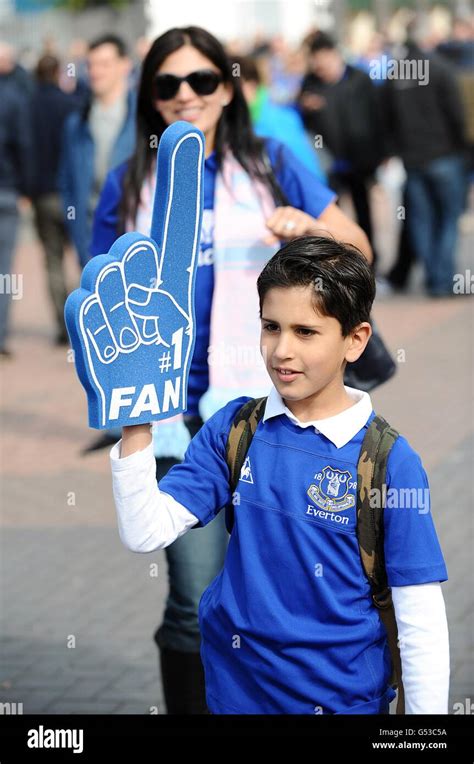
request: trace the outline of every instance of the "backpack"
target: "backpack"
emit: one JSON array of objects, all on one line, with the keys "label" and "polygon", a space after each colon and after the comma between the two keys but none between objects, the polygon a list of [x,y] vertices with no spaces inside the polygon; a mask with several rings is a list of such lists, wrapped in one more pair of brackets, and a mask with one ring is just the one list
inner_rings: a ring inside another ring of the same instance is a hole
[{"label": "backpack", "polygon": [[[400,652],[398,642],[397,627],[390,586],[388,586],[384,552],[384,534],[383,515],[386,498],[386,486],[385,481],[388,456],[392,447],[399,435],[381,416],[376,415],[368,426],[360,452],[357,470],[357,534],[361,561],[364,572],[370,584],[372,600],[386,629],[392,664],[392,674],[391,683],[394,688],[398,688],[397,714],[405,714]],[[236,413],[228,435],[226,450],[226,456],[230,477],[231,495],[236,489],[247,454],[259,422],[263,417],[267,397],[247,401]],[[234,522],[234,507],[230,503],[225,509],[226,526],[230,535]],[[369,502],[371,489],[378,489],[382,500],[373,508]]]}]

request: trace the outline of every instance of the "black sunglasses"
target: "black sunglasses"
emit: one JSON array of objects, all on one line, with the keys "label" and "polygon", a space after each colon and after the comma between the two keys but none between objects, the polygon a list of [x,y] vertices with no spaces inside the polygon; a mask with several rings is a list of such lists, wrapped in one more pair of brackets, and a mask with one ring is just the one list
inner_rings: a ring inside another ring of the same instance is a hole
[{"label": "black sunglasses", "polygon": [[172,74],[158,74],[153,81],[153,94],[155,99],[160,100],[169,100],[175,97],[178,92],[182,82],[187,82],[196,94],[201,96],[213,94],[223,79],[221,74],[212,70],[202,69],[193,72],[184,77],[180,77]]}]

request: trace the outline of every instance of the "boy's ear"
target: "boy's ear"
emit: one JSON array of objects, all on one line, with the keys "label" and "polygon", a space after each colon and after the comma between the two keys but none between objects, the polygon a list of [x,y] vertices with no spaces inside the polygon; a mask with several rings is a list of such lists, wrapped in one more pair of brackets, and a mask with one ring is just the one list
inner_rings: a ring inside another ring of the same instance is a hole
[{"label": "boy's ear", "polygon": [[355,362],[362,354],[366,347],[372,333],[372,329],[370,323],[367,322],[363,322],[353,330],[349,336],[350,341],[345,356],[345,360],[350,363]]}]

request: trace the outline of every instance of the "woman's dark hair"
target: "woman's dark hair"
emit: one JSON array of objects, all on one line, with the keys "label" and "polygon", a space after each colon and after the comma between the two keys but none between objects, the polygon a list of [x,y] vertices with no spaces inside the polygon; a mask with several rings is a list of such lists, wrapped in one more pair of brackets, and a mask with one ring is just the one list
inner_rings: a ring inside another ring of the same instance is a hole
[{"label": "woman's dark hair", "polygon": [[263,142],[254,135],[246,102],[237,77],[233,77],[232,64],[220,42],[207,31],[199,27],[190,26],[183,28],[172,28],[155,40],[143,62],[138,92],[136,149],[129,162],[123,181],[123,192],[119,215],[120,225],[123,232],[127,218],[135,220],[140,199],[140,194],[143,182],[149,172],[156,153],[156,145],[167,125],[153,105],[152,87],[154,78],[160,66],[169,55],[186,45],[192,46],[209,59],[221,72],[224,83],[231,83],[234,94],[232,100],[224,109],[217,127],[215,147],[217,166],[221,167],[224,152],[227,148],[252,178],[261,180],[271,191],[278,203],[282,204],[282,193],[275,179],[263,152]]},{"label": "woman's dark hair", "polygon": [[264,297],[270,289],[312,286],[314,291],[314,306],[322,315],[334,317],[339,321],[343,337],[348,336],[352,330],[362,322],[369,321],[371,308],[375,297],[375,280],[371,267],[362,253],[355,247],[327,237],[299,237],[288,243],[271,258],[262,271],[257,281],[261,313]]}]

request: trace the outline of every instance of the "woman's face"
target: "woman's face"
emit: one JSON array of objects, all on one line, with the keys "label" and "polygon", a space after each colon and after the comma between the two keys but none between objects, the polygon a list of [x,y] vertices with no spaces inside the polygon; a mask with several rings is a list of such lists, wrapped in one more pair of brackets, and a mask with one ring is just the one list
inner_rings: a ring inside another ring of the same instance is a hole
[{"label": "woman's face", "polygon": [[[169,100],[154,100],[154,106],[168,125],[180,120],[191,122],[203,132],[206,138],[206,156],[213,150],[216,129],[224,107],[232,100],[232,88],[230,84],[220,83],[214,93],[202,96],[194,92],[188,82],[182,82],[176,95]],[[218,68],[205,56],[192,46],[185,45],[167,57],[155,74],[171,74],[179,77],[183,77],[198,70],[212,70],[221,75]]]}]

